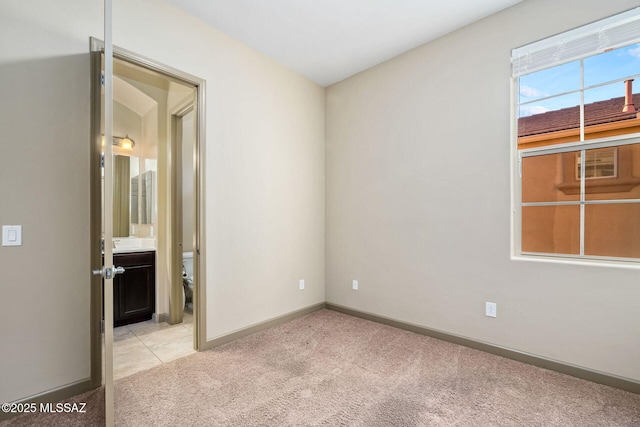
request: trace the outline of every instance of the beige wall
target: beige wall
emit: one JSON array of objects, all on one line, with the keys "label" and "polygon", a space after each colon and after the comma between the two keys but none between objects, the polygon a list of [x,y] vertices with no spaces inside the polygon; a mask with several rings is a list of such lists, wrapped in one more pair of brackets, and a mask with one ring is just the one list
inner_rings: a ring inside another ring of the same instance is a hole
[{"label": "beige wall", "polygon": [[[114,2],[114,44],[207,80],[206,189],[207,338],[212,339],[265,320],[324,301],[324,89],[161,1],[144,0],[133,2],[118,0]],[[30,1],[1,3],[0,8],[0,124],[0,224],[23,224],[24,246],[17,248],[0,247],[0,342],[0,402],[24,398],[89,378],[89,135],[90,89],[89,36],[101,37],[101,0]],[[298,279],[306,278],[307,290],[298,291]]]},{"label": "beige wall", "polygon": [[[326,147],[324,89],[164,3],[150,0],[114,1],[115,44],[207,80],[206,194],[207,336],[208,340],[322,301],[327,301],[622,376],[640,381],[637,304],[640,294],[637,270],[510,261],[509,49],[635,6],[634,1],[527,1],[326,89]],[[24,246],[0,249],[0,341],[0,402],[19,399],[85,379],[89,374],[88,284],[89,220],[89,36],[101,37],[101,1],[61,0],[57,2],[31,0],[0,5],[0,129],[0,224],[23,224]],[[498,318],[484,316],[484,301],[498,302]],[[351,279],[360,279],[360,291],[351,291]],[[297,291],[298,279],[306,279],[306,291]]]},{"label": "beige wall", "polygon": [[[114,44],[207,80],[206,111],[206,188],[207,340],[213,339],[262,321],[324,301],[324,89],[225,35],[165,4],[150,0],[134,2],[117,1],[114,7]],[[298,291],[298,279],[306,279],[306,290]],[[184,31],[167,31],[168,27],[189,29]]]},{"label": "beige wall", "polygon": [[[640,326],[637,303],[640,299],[639,270],[517,261],[510,260],[510,49],[637,6],[636,1],[527,1],[327,88],[326,175],[326,295],[329,302],[640,381]],[[497,302],[498,318],[484,317],[485,301]],[[360,291],[351,290],[351,279],[359,279]]]},{"label": "beige wall", "polygon": [[0,224],[22,224],[24,244],[20,247],[0,247],[0,401],[5,402],[28,396],[85,379],[89,376],[89,234],[89,157],[90,89],[89,34],[98,34],[100,27],[100,2],[60,2],[56,8],[43,1],[34,8],[33,2],[2,2],[0,9],[0,176]]}]

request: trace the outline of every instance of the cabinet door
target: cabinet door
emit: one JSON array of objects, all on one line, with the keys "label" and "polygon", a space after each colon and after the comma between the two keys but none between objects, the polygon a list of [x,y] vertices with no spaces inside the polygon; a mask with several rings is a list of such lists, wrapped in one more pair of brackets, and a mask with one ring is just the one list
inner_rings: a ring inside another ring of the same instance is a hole
[{"label": "cabinet door", "polygon": [[153,253],[150,254],[129,254],[114,262],[125,267],[125,273],[116,277],[114,281],[114,294],[115,300],[114,309],[115,325],[121,325],[150,319],[154,311],[155,303],[155,257]]}]

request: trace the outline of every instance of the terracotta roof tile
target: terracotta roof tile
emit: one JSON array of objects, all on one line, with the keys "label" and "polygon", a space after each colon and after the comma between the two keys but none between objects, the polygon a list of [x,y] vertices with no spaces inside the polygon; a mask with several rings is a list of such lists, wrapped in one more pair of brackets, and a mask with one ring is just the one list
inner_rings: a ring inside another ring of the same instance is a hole
[{"label": "terracotta roof tile", "polygon": [[[579,106],[571,107],[530,116],[522,117],[518,119],[518,136],[521,137],[564,130],[578,128],[580,121],[580,111]],[[625,102],[625,97],[619,97],[606,100],[600,101],[589,104],[585,104],[585,126],[589,126],[635,118],[639,111],[631,112],[622,112]],[[633,100],[637,111],[640,104],[640,94],[633,94]]]}]

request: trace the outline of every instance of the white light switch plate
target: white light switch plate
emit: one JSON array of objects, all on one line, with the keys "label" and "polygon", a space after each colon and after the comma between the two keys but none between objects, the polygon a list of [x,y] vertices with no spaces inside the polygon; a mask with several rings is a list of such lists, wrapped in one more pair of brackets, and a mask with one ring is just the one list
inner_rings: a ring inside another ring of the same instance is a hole
[{"label": "white light switch plate", "polygon": [[2,246],[22,246],[22,227],[19,225],[2,225]]},{"label": "white light switch plate", "polygon": [[497,317],[497,304],[492,302],[486,302],[486,316],[491,317]]}]

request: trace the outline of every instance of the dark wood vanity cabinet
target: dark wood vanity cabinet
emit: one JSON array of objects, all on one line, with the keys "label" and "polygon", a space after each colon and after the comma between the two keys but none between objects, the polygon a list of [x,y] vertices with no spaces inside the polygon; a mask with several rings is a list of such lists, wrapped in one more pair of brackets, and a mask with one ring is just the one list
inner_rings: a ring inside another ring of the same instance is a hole
[{"label": "dark wood vanity cabinet", "polygon": [[139,252],[114,254],[114,265],[124,267],[126,272],[115,276],[113,281],[114,287],[114,326],[119,326],[151,319],[155,308],[155,252]]}]

